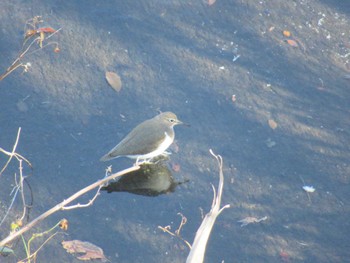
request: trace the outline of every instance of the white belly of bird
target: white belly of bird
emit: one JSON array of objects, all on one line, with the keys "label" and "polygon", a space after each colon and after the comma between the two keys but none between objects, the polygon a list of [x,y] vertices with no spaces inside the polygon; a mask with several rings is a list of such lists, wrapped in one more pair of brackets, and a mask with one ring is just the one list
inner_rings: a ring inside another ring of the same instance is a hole
[{"label": "white belly of bird", "polygon": [[166,150],[172,143],[173,141],[171,137],[165,132],[165,139],[158,149],[157,149],[154,151],[147,154],[138,156],[132,155],[133,156],[129,155],[127,157],[135,159],[141,159],[139,160],[146,159],[150,159],[159,155],[163,154]]}]

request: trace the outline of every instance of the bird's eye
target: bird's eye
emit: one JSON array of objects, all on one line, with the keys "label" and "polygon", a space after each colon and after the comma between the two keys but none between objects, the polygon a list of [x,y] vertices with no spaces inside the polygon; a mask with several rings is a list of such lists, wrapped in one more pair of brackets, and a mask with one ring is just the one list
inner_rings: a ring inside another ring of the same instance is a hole
[{"label": "bird's eye", "polygon": [[176,121],[173,119],[169,119],[170,122],[173,123]]}]

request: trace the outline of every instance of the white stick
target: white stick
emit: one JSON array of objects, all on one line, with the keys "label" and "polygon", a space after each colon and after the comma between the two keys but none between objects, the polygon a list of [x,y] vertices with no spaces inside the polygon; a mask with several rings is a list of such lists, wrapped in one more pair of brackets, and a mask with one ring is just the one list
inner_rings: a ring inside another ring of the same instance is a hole
[{"label": "white stick", "polygon": [[221,155],[215,155],[210,148],[210,153],[217,159],[219,166],[220,173],[220,177],[217,194],[213,185],[214,196],[212,206],[210,212],[206,214],[206,215],[201,225],[197,231],[190,253],[187,258],[186,263],[199,263],[203,262],[207,243],[212,229],[214,225],[216,219],[219,214],[225,209],[230,207],[230,205],[226,205],[221,208],[220,207],[223,188],[224,183],[223,168],[223,161]]}]

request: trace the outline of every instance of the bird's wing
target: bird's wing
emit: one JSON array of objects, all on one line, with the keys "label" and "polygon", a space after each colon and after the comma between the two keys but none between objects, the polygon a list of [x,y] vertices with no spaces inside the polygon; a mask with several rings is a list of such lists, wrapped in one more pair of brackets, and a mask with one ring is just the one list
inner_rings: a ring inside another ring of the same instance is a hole
[{"label": "bird's wing", "polygon": [[142,132],[140,132],[140,125],[136,126],[123,140],[104,156],[100,160],[108,160],[114,158],[118,156],[137,155],[141,155],[149,153],[157,149],[151,144],[144,143],[144,132],[147,134],[148,140],[153,141],[159,140],[160,141],[164,139],[166,133],[163,133],[153,125],[150,125],[149,120],[142,124]]}]

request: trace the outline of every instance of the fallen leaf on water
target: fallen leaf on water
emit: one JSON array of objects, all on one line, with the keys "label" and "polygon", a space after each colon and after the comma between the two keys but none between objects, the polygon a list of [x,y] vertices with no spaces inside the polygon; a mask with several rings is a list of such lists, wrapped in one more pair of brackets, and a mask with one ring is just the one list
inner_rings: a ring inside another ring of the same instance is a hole
[{"label": "fallen leaf on water", "polygon": [[122,84],[121,79],[117,73],[113,72],[106,72],[106,76],[105,76],[108,83],[115,91],[119,92],[121,90]]},{"label": "fallen leaf on water", "polygon": [[270,119],[269,118],[268,123],[271,129],[276,129],[278,125],[277,122],[272,119]]},{"label": "fallen leaf on water", "polygon": [[285,30],[284,29],[283,34],[285,37],[290,37],[291,35],[290,31]]},{"label": "fallen leaf on water", "polygon": [[75,253],[83,255],[77,256],[77,259],[82,260],[87,260],[100,259],[104,262],[108,261],[107,260],[103,253],[103,250],[95,245],[91,243],[78,240],[73,240],[69,241],[62,241],[62,245],[64,249],[66,249],[68,253],[75,254]]},{"label": "fallen leaf on water", "polygon": [[290,46],[295,47],[299,47],[298,43],[294,40],[290,39],[287,39],[286,41]]}]

